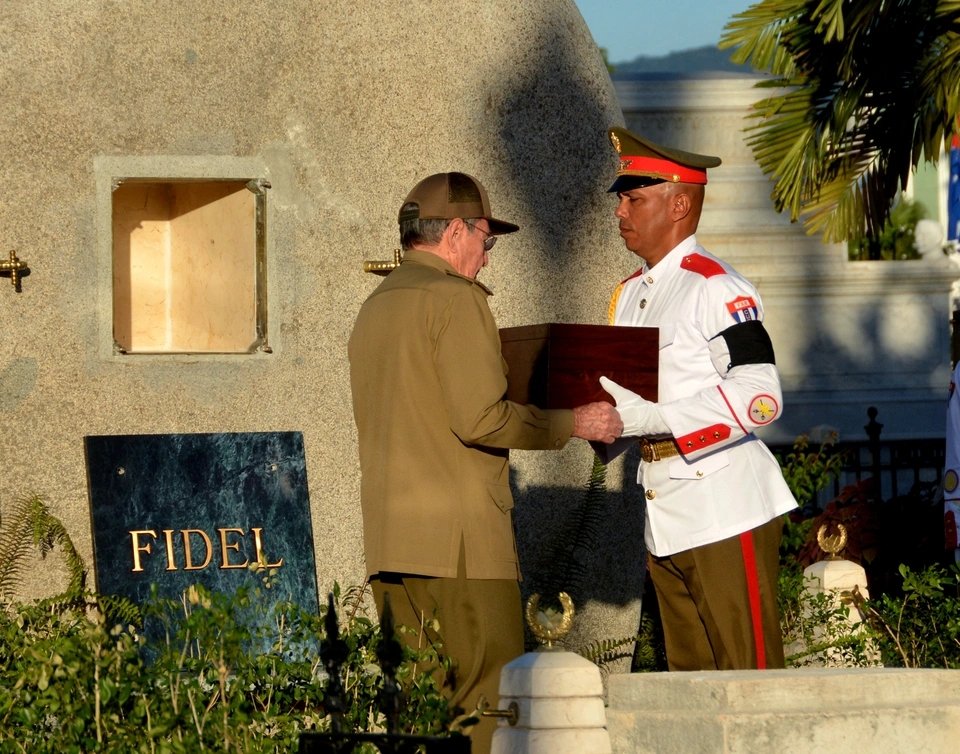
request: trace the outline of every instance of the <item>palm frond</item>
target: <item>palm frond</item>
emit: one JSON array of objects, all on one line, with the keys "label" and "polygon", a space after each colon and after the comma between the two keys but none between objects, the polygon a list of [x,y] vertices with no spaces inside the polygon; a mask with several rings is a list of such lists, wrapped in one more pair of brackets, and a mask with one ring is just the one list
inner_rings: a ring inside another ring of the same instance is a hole
[{"label": "palm frond", "polygon": [[106,617],[110,624],[114,625],[121,624],[142,627],[143,623],[141,608],[130,599],[121,595],[115,595],[95,594],[90,606],[96,608]]},{"label": "palm frond", "polygon": [[802,13],[806,4],[805,0],[784,0],[780,2],[761,2],[734,16],[724,31],[718,46],[722,49],[737,48],[730,57],[734,62],[751,65],[758,70],[768,71],[778,76],[789,77],[793,75],[794,69],[793,60],[781,43],[781,36],[784,30],[790,26],[793,18]]},{"label": "palm frond", "polygon": [[[341,604],[347,616],[346,618],[347,622],[352,621],[357,613],[362,612],[366,599],[370,595],[369,578],[361,584],[349,587],[343,595]],[[340,588],[339,583],[335,582],[334,588],[335,594],[335,601],[339,601],[340,597]]]},{"label": "palm frond", "polygon": [[15,501],[6,517],[6,526],[0,528],[0,601],[7,601],[10,594],[14,592],[21,583],[24,562],[29,552],[29,539],[32,529],[30,512],[35,504],[33,498],[23,498]]},{"label": "palm frond", "polygon": [[787,211],[793,221],[802,219],[809,233],[819,233],[828,241],[842,241],[880,234],[899,190],[904,189],[911,173],[922,161],[938,159],[942,146],[958,131],[957,115],[960,110],[960,2],[953,0],[765,0],[732,18],[719,46],[737,48],[731,58],[775,75],[759,86],[778,90],[754,104],[746,139],[761,170],[774,180],[773,199],[776,211]]}]

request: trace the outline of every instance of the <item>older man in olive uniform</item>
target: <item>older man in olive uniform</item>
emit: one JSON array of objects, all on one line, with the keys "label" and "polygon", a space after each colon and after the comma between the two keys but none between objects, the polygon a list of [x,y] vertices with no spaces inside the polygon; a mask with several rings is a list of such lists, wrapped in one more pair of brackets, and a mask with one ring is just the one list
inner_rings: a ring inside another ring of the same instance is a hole
[{"label": "older man in olive uniform", "polygon": [[[461,172],[433,174],[416,184],[398,212],[403,259],[362,305],[349,344],[353,403],[359,443],[366,566],[380,613],[387,594],[396,620],[439,642],[456,669],[449,692],[452,705],[474,710],[481,693],[492,706],[497,704],[500,667],[523,652],[523,634],[507,449],[560,449],[571,436],[611,443],[623,426],[610,403],[593,403],[570,410],[545,410],[504,400],[507,384],[498,331],[486,300],[492,293],[476,278],[498,236],[518,230],[516,225],[493,218],[485,189],[476,179]],[[488,750],[495,723],[487,718],[471,733],[475,753]],[[439,620],[439,637],[430,629],[433,617]]]},{"label": "older man in olive uniform", "polygon": [[662,147],[625,129],[612,128],[609,135],[620,159],[618,176],[610,189],[618,198],[615,214],[625,246],[642,260],[642,267],[618,286],[610,305],[611,324],[659,327],[659,401],[654,404],[604,378],[603,385],[615,399],[625,425],[624,435],[642,438],[639,480],[645,491],[648,564],[660,607],[669,667],[673,670],[732,669],[783,667],[784,657],[777,605],[777,577],[783,514],[797,506],[774,457],[753,432],[780,417],[782,400],[772,344],[763,326],[764,309],[756,288],[729,265],[699,246],[696,238],[708,169],[719,166],[721,159]]}]

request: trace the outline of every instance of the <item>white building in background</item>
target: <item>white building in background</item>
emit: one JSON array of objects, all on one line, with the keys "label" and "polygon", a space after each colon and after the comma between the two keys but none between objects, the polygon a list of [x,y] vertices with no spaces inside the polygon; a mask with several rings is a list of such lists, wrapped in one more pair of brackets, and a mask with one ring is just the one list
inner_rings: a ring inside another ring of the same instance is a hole
[{"label": "white building in background", "polygon": [[[772,443],[790,443],[798,434],[815,434],[823,427],[839,430],[841,440],[864,439],[868,407],[876,407],[885,439],[944,437],[945,401],[951,373],[950,325],[952,309],[951,287],[960,276],[960,267],[943,253],[909,261],[849,261],[845,244],[825,244],[773,208],[770,183],[753,160],[744,135],[750,105],[762,95],[753,86],[759,79],[747,76],[707,74],[700,76],[655,76],[613,81],[627,127],[661,143],[692,151],[720,155],[724,164],[712,171],[698,239],[709,250],[728,260],[759,287],[767,312],[767,326],[774,343],[783,383],[785,412],[766,437]],[[949,164],[945,159],[938,168],[920,172],[914,182],[914,197],[928,206],[928,216],[946,225]]]},{"label": "white building in background", "polygon": [[951,150],[944,150],[937,163],[922,163],[912,177],[906,193],[925,208],[927,218],[939,225],[941,232],[941,241],[949,241],[955,248],[960,237],[960,177],[960,140],[955,136]]}]

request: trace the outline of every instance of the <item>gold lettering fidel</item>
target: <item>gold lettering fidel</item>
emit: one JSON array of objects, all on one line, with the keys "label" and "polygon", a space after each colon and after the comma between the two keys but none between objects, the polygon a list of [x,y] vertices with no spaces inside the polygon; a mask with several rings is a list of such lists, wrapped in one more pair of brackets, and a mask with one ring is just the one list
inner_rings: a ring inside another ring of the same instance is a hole
[{"label": "gold lettering fidel", "polygon": [[[183,529],[181,532],[183,541],[185,561],[184,570],[202,570],[208,566],[212,558],[212,543],[209,537],[203,530],[197,529]],[[192,534],[196,534],[201,537],[206,548],[206,553],[204,561],[199,565],[194,565],[192,561],[191,543],[190,539]]]},{"label": "gold lettering fidel", "polygon": [[173,536],[174,530],[166,529],[163,532],[165,539],[166,547],[167,571],[176,571],[177,569],[174,554]]},{"label": "gold lettering fidel", "polygon": [[241,538],[244,534],[244,530],[239,528],[218,528],[221,548],[222,559],[220,569],[234,569],[245,568],[249,562],[245,557],[243,563],[231,564],[229,560],[228,550],[240,551],[240,541],[228,542],[228,533],[238,533]]},{"label": "gold lettering fidel", "polygon": [[[167,572],[179,570],[176,559],[175,538],[178,532],[183,544],[184,570],[203,570],[211,564],[215,553],[214,545],[210,535],[203,530],[195,528],[161,530],[165,551],[166,567]],[[244,529],[236,527],[219,527],[216,529],[220,552],[219,569],[242,569],[247,567],[251,561],[247,557],[242,555],[242,540],[247,533]],[[143,562],[144,556],[153,554],[153,541],[143,541],[147,537],[157,541],[158,535],[155,530],[129,530],[131,538],[133,567],[131,572],[144,572]],[[283,557],[272,563],[268,562],[264,549],[264,533],[261,527],[251,527],[250,532],[253,537],[256,562],[268,568],[278,568],[284,565]],[[206,550],[200,563],[194,563],[194,537],[199,538]],[[240,554],[242,561],[231,562],[231,551]]]},{"label": "gold lettering fidel", "polygon": [[144,552],[151,555],[152,549],[151,542],[141,546],[139,542],[140,535],[149,535],[155,540],[157,536],[155,530],[134,530],[129,532],[131,536],[133,552],[133,562],[134,566],[131,572],[142,572],[143,569],[140,558],[140,553]]},{"label": "gold lettering fidel", "polygon": [[254,536],[255,548],[255,555],[258,563],[262,563],[269,568],[278,568],[283,566],[283,557],[277,563],[266,563],[266,558],[263,553],[262,540],[261,536],[262,530],[261,528],[253,527],[250,529]]}]

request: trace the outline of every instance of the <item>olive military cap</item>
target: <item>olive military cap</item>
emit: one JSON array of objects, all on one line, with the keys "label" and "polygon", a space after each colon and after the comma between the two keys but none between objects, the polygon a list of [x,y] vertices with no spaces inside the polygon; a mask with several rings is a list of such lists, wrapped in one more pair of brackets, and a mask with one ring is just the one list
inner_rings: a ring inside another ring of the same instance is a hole
[{"label": "olive military cap", "polygon": [[458,172],[435,174],[421,180],[408,194],[401,208],[398,219],[400,223],[410,220],[427,219],[484,218],[488,221],[491,235],[510,233],[520,230],[517,225],[493,218],[486,191],[478,180],[467,174]]},{"label": "olive military cap", "polygon": [[608,191],[618,192],[662,182],[707,184],[707,169],[719,166],[722,160],[718,157],[687,152],[658,145],[623,128],[613,126],[608,132],[610,140],[619,156],[619,165],[616,179]]}]

